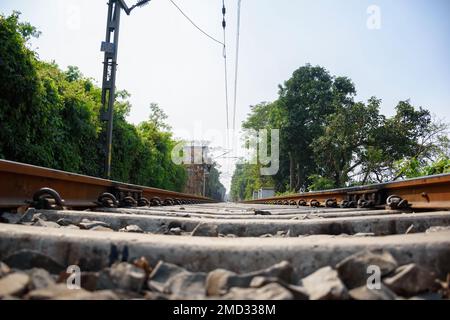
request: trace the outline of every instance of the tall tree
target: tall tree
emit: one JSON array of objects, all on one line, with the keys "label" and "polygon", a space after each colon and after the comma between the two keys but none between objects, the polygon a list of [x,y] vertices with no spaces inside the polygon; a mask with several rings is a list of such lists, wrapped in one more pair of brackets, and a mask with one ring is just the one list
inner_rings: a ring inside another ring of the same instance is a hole
[{"label": "tall tree", "polygon": [[295,70],[291,78],[280,87],[278,100],[272,103],[263,103],[252,107],[250,116],[244,123],[244,128],[257,130],[262,128],[275,129],[281,129],[280,162],[280,170],[274,178],[277,189],[281,191],[296,190],[308,187],[308,177],[316,171],[316,164],[314,160],[314,148],[311,143],[323,134],[328,117],[340,108],[347,107],[353,103],[353,97],[356,92],[353,84],[348,78],[331,76],[324,68],[308,64]]},{"label": "tall tree", "polygon": [[223,201],[225,196],[226,190],[222,183],[220,181],[220,174],[221,174],[217,168],[219,166],[215,163],[213,163],[210,170],[206,180],[206,185],[205,192],[206,196],[212,199],[214,199],[218,201]]},{"label": "tall tree", "polygon": [[[35,53],[27,47],[27,43],[31,36],[40,34],[30,24],[20,22],[18,12],[6,17],[0,14],[0,158],[95,176],[101,176],[104,156],[103,152],[105,123],[99,119],[101,105],[101,89],[93,84],[92,80],[85,78],[77,67],[71,66],[64,72],[56,64],[40,61]],[[167,117],[157,104],[151,104],[151,115],[149,120],[136,127],[126,120],[132,106],[129,101],[129,94],[123,90],[118,92],[115,104],[112,179],[178,191],[183,190],[186,179],[186,172],[184,167],[174,164],[171,160],[171,151],[177,142],[173,138],[169,128],[165,121]]]},{"label": "tall tree", "polygon": [[[280,193],[302,190],[316,190],[392,180],[433,172],[444,172],[448,170],[447,161],[450,155],[450,144],[448,136],[448,124],[433,120],[429,111],[423,108],[412,106],[409,100],[398,102],[394,116],[386,117],[380,113],[381,100],[372,97],[366,103],[353,101],[357,90],[349,78],[331,76],[324,68],[307,65],[295,71],[292,77],[281,86],[279,98],[272,103],[266,102],[251,107],[251,112],[242,126],[246,129],[264,129],[281,128],[280,155],[280,170],[271,180],[272,186]],[[250,198],[253,191],[263,184],[264,180],[258,172],[258,165],[238,164],[232,182],[232,194],[235,199]]]},{"label": "tall tree", "polygon": [[366,106],[364,103],[350,103],[342,105],[332,114],[328,118],[323,134],[315,139],[312,144],[314,159],[317,166],[317,174],[321,177],[325,177],[333,181],[332,187],[343,187],[349,180],[349,174],[364,163],[366,158],[374,139],[374,135],[384,120],[384,117],[379,114],[380,101],[375,98],[371,98]]}]

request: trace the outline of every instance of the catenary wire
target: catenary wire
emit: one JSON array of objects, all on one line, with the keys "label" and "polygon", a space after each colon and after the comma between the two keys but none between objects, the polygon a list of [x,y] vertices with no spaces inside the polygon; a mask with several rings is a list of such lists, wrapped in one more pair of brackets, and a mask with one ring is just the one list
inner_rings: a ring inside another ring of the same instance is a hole
[{"label": "catenary wire", "polygon": [[222,23],[223,31],[223,51],[224,63],[225,93],[226,114],[226,118],[227,132],[229,131],[230,126],[229,125],[229,109],[228,88],[228,71],[227,62],[226,41],[226,11],[225,0],[222,0],[223,7],[222,8],[223,19]]},{"label": "catenary wire", "polygon": [[233,112],[233,132],[236,128],[236,120],[237,98],[238,76],[239,60],[240,38],[240,32],[241,10],[241,0],[238,0],[237,23],[236,45],[236,54],[235,69],[234,90]]},{"label": "catenary wire", "polygon": [[169,0],[178,10],[190,23],[202,33],[209,38],[214,41],[221,45],[224,45],[224,43],[219,40],[218,40],[209,34],[201,28],[184,12],[173,0]]}]

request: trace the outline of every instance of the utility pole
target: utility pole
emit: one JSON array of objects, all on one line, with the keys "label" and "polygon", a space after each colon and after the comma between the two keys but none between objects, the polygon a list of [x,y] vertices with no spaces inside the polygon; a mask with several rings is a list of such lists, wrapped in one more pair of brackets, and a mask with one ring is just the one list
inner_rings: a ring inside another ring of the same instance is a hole
[{"label": "utility pole", "polygon": [[107,122],[106,134],[105,157],[105,161],[104,174],[105,178],[110,179],[111,175],[112,143],[114,106],[115,98],[115,88],[117,65],[117,60],[119,36],[120,18],[122,8],[128,16],[134,8],[142,6],[148,3],[151,0],[141,0],[131,7],[128,7],[124,0],[109,0],[108,5],[108,10],[106,32],[106,39],[101,45],[101,51],[104,52],[102,91],[101,102],[102,100],[101,120]]},{"label": "utility pole", "polygon": [[206,191],[207,177],[210,173],[210,171],[212,167],[212,165],[210,164],[207,156],[208,148],[207,146],[202,146],[202,163],[203,161],[202,167],[203,173],[202,171],[203,177],[203,189],[202,194],[205,198],[206,196]]},{"label": "utility pole", "polygon": [[206,168],[207,167],[203,166],[203,187],[202,194],[204,198],[206,195]]}]

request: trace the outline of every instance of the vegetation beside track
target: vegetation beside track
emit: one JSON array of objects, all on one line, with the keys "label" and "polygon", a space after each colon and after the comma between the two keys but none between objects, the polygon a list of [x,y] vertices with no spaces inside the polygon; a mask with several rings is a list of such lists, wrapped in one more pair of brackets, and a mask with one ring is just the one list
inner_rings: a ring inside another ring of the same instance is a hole
[{"label": "vegetation beside track", "polygon": [[367,102],[356,101],[356,88],[350,78],[333,76],[323,67],[307,64],[294,71],[293,76],[280,87],[278,100],[271,102],[264,102],[251,107],[251,111],[243,125],[247,130],[280,129],[280,169],[275,176],[265,177],[260,175],[260,166],[243,163],[237,165],[232,181],[231,195],[234,200],[251,199],[254,191],[262,187],[274,187],[278,195],[296,193],[300,190],[305,191],[313,191],[391,181],[401,178],[410,178],[450,172],[448,125],[439,119],[434,118],[429,110],[412,105],[409,100],[400,101],[395,108],[395,115],[388,117],[380,113],[381,100],[375,97],[370,98]]},{"label": "vegetation beside track", "polygon": [[[101,90],[92,79],[85,77],[77,67],[71,66],[65,71],[61,70],[55,62],[48,63],[39,59],[38,53],[31,49],[30,39],[41,35],[32,25],[20,21],[18,12],[8,16],[0,15],[0,158],[92,176],[101,177],[103,173],[105,130],[105,123],[99,120],[101,104]],[[171,162],[171,153],[173,146],[177,143],[165,121],[167,117],[162,109],[155,103],[150,104],[150,118],[137,125],[131,124],[126,120],[132,106],[129,101],[130,94],[124,90],[117,92],[117,101],[115,105],[112,162],[112,180],[176,191],[183,191],[187,176],[185,168]],[[216,191],[207,189],[207,195],[215,195]],[[208,183],[213,187],[217,186],[218,180]]]}]

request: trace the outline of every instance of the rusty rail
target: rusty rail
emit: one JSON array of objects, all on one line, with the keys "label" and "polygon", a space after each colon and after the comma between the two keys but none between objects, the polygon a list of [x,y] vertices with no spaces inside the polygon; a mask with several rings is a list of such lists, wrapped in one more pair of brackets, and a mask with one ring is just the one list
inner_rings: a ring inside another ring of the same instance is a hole
[{"label": "rusty rail", "polygon": [[0,160],[0,208],[13,208],[26,207],[32,205],[38,205],[49,206],[62,206],[74,209],[83,209],[101,206],[125,206],[168,205],[190,203],[205,203],[214,201],[204,197],[123,183],[51,169],[4,160]]},{"label": "rusty rail", "polygon": [[442,174],[440,175],[430,176],[393,182],[331,190],[295,194],[291,195],[247,201],[245,203],[296,205],[318,207],[349,207],[378,208],[387,206],[393,209],[450,209],[450,174]]}]

